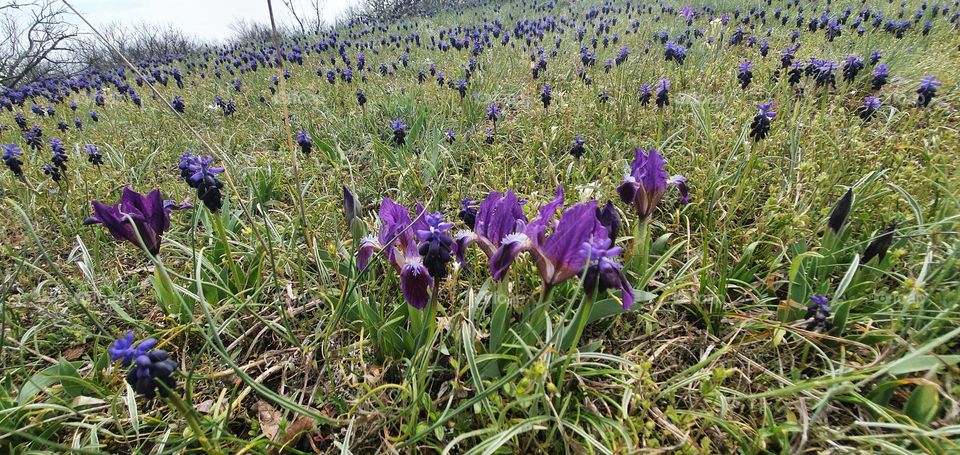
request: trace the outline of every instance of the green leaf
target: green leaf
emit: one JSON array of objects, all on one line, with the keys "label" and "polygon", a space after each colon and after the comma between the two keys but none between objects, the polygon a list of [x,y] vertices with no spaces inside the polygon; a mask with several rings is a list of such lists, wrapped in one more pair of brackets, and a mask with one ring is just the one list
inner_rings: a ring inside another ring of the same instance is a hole
[{"label": "green leaf", "polygon": [[927,424],[935,417],[939,404],[939,395],[937,387],[932,384],[920,384],[913,392],[904,407],[904,413],[916,421],[923,424]]},{"label": "green leaf", "polygon": [[[61,378],[79,378],[76,366],[70,362],[62,360],[57,364],[49,367],[35,374],[22,385],[19,391],[17,399],[19,405],[23,405],[27,403],[36,395],[46,388],[61,382]],[[71,387],[68,391],[66,386],[64,391],[72,396],[76,396],[82,393],[82,389],[78,391],[76,387]]]},{"label": "green leaf", "polygon": [[895,376],[905,374],[929,370],[943,366],[951,366],[960,363],[960,355],[945,355],[941,356],[933,355],[922,355],[910,359],[897,365],[889,370],[888,373]]},{"label": "green leaf", "polygon": [[[612,298],[596,301],[587,320],[587,324],[618,314],[624,313],[628,311],[624,309],[620,301]],[[656,294],[639,290],[635,290],[635,305],[639,303],[650,301],[656,298]]]}]

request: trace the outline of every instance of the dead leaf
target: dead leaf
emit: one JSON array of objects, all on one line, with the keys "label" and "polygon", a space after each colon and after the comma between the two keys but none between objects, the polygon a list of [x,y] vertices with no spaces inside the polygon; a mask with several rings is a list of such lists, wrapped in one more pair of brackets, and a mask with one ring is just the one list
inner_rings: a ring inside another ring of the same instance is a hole
[{"label": "dead leaf", "polygon": [[63,358],[69,361],[78,360],[86,350],[85,346],[78,346],[76,347],[70,348],[63,352]]},{"label": "dead leaf", "polygon": [[[305,416],[299,416],[289,425],[288,425],[282,437],[275,441],[283,447],[296,442],[298,438],[304,434],[313,430],[315,426],[315,422],[311,419]],[[277,454],[281,452],[281,448],[275,448],[272,452],[273,454]]]},{"label": "dead leaf", "polygon": [[270,441],[275,441],[279,431],[279,422],[281,413],[268,403],[262,400],[260,400],[250,409],[257,413],[257,417],[260,423],[261,429],[263,433]]}]

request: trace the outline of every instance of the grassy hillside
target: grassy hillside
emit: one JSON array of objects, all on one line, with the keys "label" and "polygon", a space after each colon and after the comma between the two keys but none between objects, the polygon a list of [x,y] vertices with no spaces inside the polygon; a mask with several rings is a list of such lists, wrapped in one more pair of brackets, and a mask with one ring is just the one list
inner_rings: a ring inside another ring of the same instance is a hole
[{"label": "grassy hillside", "polygon": [[[644,3],[522,2],[489,4],[393,23],[356,22],[319,36],[220,48],[4,91],[0,192],[7,221],[0,226],[0,332],[0,446],[3,452],[216,453],[322,452],[385,453],[821,453],[946,453],[957,451],[960,296],[956,229],[960,194],[957,75],[960,59],[957,2],[787,2]],[[193,206],[171,211],[122,194],[125,187]],[[495,212],[477,202],[509,189],[518,197]],[[154,339],[137,350],[121,338],[131,331],[135,340]],[[544,212],[562,187],[563,202]]]}]

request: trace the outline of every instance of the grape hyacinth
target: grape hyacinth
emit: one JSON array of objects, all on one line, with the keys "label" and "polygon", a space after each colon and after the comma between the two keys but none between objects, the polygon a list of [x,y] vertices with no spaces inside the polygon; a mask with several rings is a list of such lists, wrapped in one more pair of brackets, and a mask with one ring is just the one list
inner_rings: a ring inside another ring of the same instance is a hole
[{"label": "grape hyacinth", "polygon": [[22,168],[23,162],[18,158],[23,155],[23,154],[20,148],[13,143],[1,146],[3,151],[2,159],[5,164],[16,177],[23,177],[23,172]]},{"label": "grape hyacinth", "polygon": [[577,135],[575,138],[570,150],[570,154],[574,156],[574,157],[578,159],[585,154],[584,142],[581,135]]},{"label": "grape hyacinth", "polygon": [[656,96],[656,105],[661,108],[670,104],[669,99],[669,91],[671,87],[671,84],[669,80],[665,78],[659,80],[657,85]]},{"label": "grape hyacinth", "polygon": [[103,160],[98,146],[91,144],[86,144],[85,149],[89,162],[94,165],[99,166],[103,164]]},{"label": "grape hyacinth", "polygon": [[51,162],[54,166],[63,171],[67,170],[66,162],[69,160],[69,156],[65,153],[63,142],[56,138],[51,138],[50,143],[52,154]]},{"label": "grape hyacinth", "polygon": [[771,110],[773,103],[772,102],[757,104],[759,111],[754,118],[750,126],[750,137],[756,140],[761,140],[767,137],[768,133],[769,133],[771,120],[775,118],[777,113]]},{"label": "grape hyacinth", "polygon": [[868,96],[864,98],[864,102],[862,106],[858,108],[857,112],[860,118],[864,121],[869,121],[874,115],[876,111],[881,105],[879,98],[874,96]]},{"label": "grape hyacinth", "polygon": [[309,155],[312,150],[312,139],[309,135],[306,130],[301,130],[297,131],[296,140],[297,144],[300,146],[301,150],[305,155]]},{"label": "grape hyacinth", "polygon": [[888,73],[888,68],[886,64],[878,64],[875,68],[872,74],[872,80],[871,85],[873,91],[879,90],[887,83]]},{"label": "grape hyacinth", "polygon": [[398,119],[394,119],[391,124],[391,128],[393,131],[393,140],[396,145],[401,146],[405,144],[405,142],[407,131],[407,125]]},{"label": "grape hyacinth", "polygon": [[753,77],[752,68],[755,67],[753,63],[749,61],[745,61],[738,66],[737,71],[738,69],[737,79],[740,81],[742,89],[746,89],[749,85]]},{"label": "grape hyacinth", "polygon": [[168,397],[176,382],[172,375],[177,369],[177,364],[170,358],[166,351],[159,349],[153,349],[157,343],[157,339],[149,338],[141,341],[134,346],[134,337],[133,333],[128,333],[115,341],[108,350],[111,360],[120,361],[122,366],[129,369],[126,376],[127,383],[132,387],[134,391],[148,398],[154,398],[158,394],[163,397]]},{"label": "grape hyacinth", "polygon": [[545,84],[543,88],[541,93],[540,98],[543,104],[544,108],[548,108],[552,100],[552,96],[550,84]]},{"label": "grape hyacinth", "polygon": [[916,91],[918,98],[915,104],[919,107],[927,107],[932,99],[936,95],[937,87],[942,86],[941,82],[937,81],[935,76],[926,76],[920,79],[920,86]]},{"label": "grape hyacinth", "polygon": [[810,331],[814,330],[818,327],[822,327],[826,331],[831,330],[833,326],[832,322],[827,320],[830,316],[829,298],[822,296],[814,295],[810,297],[811,303],[808,307],[803,319],[810,319],[805,328],[806,330]]},{"label": "grape hyacinth", "polygon": [[186,158],[186,168],[181,167],[181,175],[186,171],[190,174],[187,181],[191,187],[196,189],[198,197],[211,212],[217,212],[222,206],[222,202],[223,196],[221,191],[224,185],[216,176],[216,175],[224,172],[224,167],[212,167],[213,157],[202,155],[197,156],[181,157],[181,165],[182,167]]}]

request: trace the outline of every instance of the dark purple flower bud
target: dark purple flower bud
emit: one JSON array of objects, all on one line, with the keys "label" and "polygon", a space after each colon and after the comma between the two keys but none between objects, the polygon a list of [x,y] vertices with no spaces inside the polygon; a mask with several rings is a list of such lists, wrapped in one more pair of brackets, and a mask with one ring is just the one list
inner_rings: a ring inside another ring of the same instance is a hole
[{"label": "dark purple flower bud", "polygon": [[444,221],[441,213],[428,213],[423,216],[428,228],[415,232],[419,241],[418,252],[423,258],[423,263],[433,279],[443,279],[447,273],[447,265],[452,258],[453,240],[447,232],[453,227],[453,223]]},{"label": "dark purple flower bud", "polygon": [[361,108],[363,108],[367,101],[367,99],[363,90],[358,90],[356,95],[357,101]]},{"label": "dark purple flower bud", "polygon": [[23,138],[26,143],[30,147],[35,150],[41,150],[43,147],[42,134],[42,130],[39,125],[34,124],[30,129],[23,131]]},{"label": "dark purple flower bud", "polygon": [[811,303],[808,307],[803,319],[811,319],[806,326],[806,330],[810,331],[814,330],[818,327],[822,327],[826,331],[831,330],[833,326],[832,322],[827,320],[830,316],[829,298],[823,296],[813,295],[811,298]]},{"label": "dark purple flower bud", "polygon": [[889,248],[892,244],[894,239],[894,233],[896,229],[896,223],[893,223],[883,230],[872,240],[863,253],[862,263],[865,264],[875,257],[878,257],[878,263],[883,261]]},{"label": "dark purple flower bud", "polygon": [[99,120],[99,114],[95,111],[91,111],[90,114],[91,118],[94,122],[98,122]]},{"label": "dark purple flower bud", "polygon": [[836,204],[832,211],[828,221],[828,226],[834,233],[838,233],[843,226],[852,206],[853,198],[852,187],[844,195]]},{"label": "dark purple flower bud", "polygon": [[346,221],[348,226],[352,225],[353,221],[360,216],[360,206],[359,202],[354,194],[346,185],[342,185],[343,195],[343,209]]},{"label": "dark purple flower bud", "polygon": [[13,143],[2,146],[3,153],[2,158],[3,162],[11,171],[16,177],[23,177],[23,172],[22,168],[23,162],[18,158],[23,155],[23,154],[20,148]]},{"label": "dark purple flower bud", "polygon": [[42,167],[44,174],[49,175],[51,179],[55,182],[60,182],[62,178],[59,167],[48,165],[50,164],[46,164]]},{"label": "dark purple flower bud", "polygon": [[459,219],[463,221],[471,230],[475,229],[476,221],[478,213],[478,203],[466,197],[461,200],[461,208],[457,215]]},{"label": "dark purple flower bud", "polygon": [[570,152],[575,158],[579,159],[586,152],[584,146],[584,142],[581,135],[577,135],[571,147]]},{"label": "dark purple flower bud", "polygon": [[604,90],[598,93],[598,99],[601,104],[605,104],[608,100],[609,102],[610,95]]},{"label": "dark purple flower bud", "polygon": [[26,130],[27,128],[27,122],[25,118],[21,113],[18,112],[14,114],[14,118],[15,122],[21,130]]},{"label": "dark purple flower bud", "polygon": [[69,129],[69,125],[65,122],[63,121],[59,121],[57,125],[58,130],[62,131],[60,132],[65,132]]},{"label": "dark purple flower bud", "polygon": [[69,160],[69,156],[65,153],[63,142],[56,138],[51,138],[50,143],[52,154],[51,161],[53,165],[61,170],[66,171],[67,167],[65,163]]},{"label": "dark purple flower bud", "polygon": [[848,82],[853,82],[856,77],[865,66],[863,60],[858,56],[852,55],[845,58],[842,73],[843,71],[843,79]]},{"label": "dark purple flower bud", "polygon": [[543,104],[544,108],[548,108],[551,102],[552,98],[552,94],[550,84],[544,84],[540,97]]},{"label": "dark purple flower bud", "polygon": [[487,119],[495,123],[500,118],[501,112],[497,104],[492,102],[487,109]]},{"label": "dark purple flower bud", "polygon": [[600,238],[596,237],[583,244],[580,254],[585,257],[586,268],[583,285],[586,292],[591,297],[596,293],[601,293],[611,289],[621,289],[622,305],[624,309],[630,309],[634,302],[634,291],[623,272],[621,263],[616,262],[615,258],[621,255],[623,251],[621,247],[613,247],[610,238]]},{"label": "dark purple flower bud", "polygon": [[605,206],[601,209],[598,206],[596,213],[597,218],[600,222],[607,230],[608,238],[613,242],[615,242],[618,236],[619,231],[622,225],[621,219],[612,201],[608,201]]},{"label": "dark purple flower bud", "polygon": [[182,97],[176,95],[171,102],[171,106],[179,113],[184,113],[185,109],[185,103]]},{"label": "dark purple flower bud", "polygon": [[80,118],[75,118],[74,123],[77,130],[81,130],[82,128],[82,122]]},{"label": "dark purple flower bud", "polygon": [[91,201],[93,208],[93,215],[84,221],[83,225],[102,224],[116,240],[125,240],[140,247],[137,232],[142,240],[149,254],[155,255],[159,252],[162,234],[170,227],[170,211],[191,207],[187,204],[178,206],[171,201],[164,201],[158,188],[145,196],[125,186],[120,202],[111,207],[97,201]]},{"label": "dark purple flower bud", "polygon": [[648,84],[643,84],[638,88],[638,92],[640,96],[640,103],[642,107],[648,104],[652,96],[652,87]]},{"label": "dark purple flower bud", "polygon": [[484,142],[489,145],[492,145],[494,142],[494,132],[492,128],[485,128],[484,131],[485,139],[484,137]]}]

